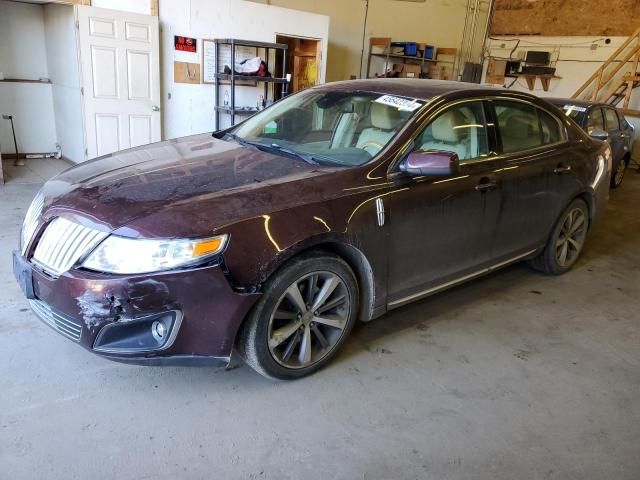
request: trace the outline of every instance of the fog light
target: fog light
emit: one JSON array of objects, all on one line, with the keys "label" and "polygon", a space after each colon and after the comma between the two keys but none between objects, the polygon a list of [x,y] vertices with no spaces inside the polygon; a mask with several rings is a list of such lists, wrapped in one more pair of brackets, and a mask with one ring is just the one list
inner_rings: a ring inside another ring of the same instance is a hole
[{"label": "fog light", "polygon": [[163,321],[157,320],[153,322],[152,327],[152,333],[155,338],[159,341],[163,340],[167,332],[167,327],[164,323]]},{"label": "fog light", "polygon": [[147,352],[162,350],[171,346],[177,336],[183,316],[180,311],[170,311],[137,318],[118,321],[107,324],[99,332],[93,345],[94,351],[109,353],[124,353]]}]

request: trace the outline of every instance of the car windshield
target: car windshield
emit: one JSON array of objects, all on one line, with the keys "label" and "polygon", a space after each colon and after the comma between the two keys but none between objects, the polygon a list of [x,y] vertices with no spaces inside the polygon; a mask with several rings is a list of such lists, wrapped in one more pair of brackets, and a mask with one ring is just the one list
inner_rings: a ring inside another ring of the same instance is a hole
[{"label": "car windshield", "polygon": [[411,98],[357,91],[334,91],[310,89],[286,98],[264,111],[257,114],[229,132],[225,138],[268,151],[288,156],[295,156],[310,163],[337,166],[358,166],[366,163],[388,144],[396,134],[425,102]]},{"label": "car windshield", "polygon": [[559,104],[556,104],[557,107],[562,109],[567,116],[574,120],[577,124],[582,124],[586,114],[587,108],[586,107],[570,104],[563,103]]}]

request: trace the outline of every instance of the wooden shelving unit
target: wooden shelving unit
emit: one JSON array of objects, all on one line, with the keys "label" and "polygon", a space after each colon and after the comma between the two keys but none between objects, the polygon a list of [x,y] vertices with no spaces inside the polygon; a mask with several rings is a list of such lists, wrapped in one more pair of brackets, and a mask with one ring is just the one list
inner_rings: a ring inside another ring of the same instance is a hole
[{"label": "wooden shelving unit", "polygon": [[[453,48],[446,48],[438,49],[434,47],[432,53],[432,58],[427,58],[427,48],[423,49],[421,56],[414,56],[391,53],[392,39],[387,37],[371,37],[370,42],[367,66],[366,77],[371,79],[371,58],[380,58],[385,60],[385,66],[394,61],[404,64],[410,63],[420,65],[420,78],[425,78],[425,65],[447,64],[452,65],[452,71],[455,71],[455,64],[457,53],[457,49]],[[450,60],[438,60],[440,54],[454,57]],[[373,48],[382,48],[384,52],[374,52]]]}]

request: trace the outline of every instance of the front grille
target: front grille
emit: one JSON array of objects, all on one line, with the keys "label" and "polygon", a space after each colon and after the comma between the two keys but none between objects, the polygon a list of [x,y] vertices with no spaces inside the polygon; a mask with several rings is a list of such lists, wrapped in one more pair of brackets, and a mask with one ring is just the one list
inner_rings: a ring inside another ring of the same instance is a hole
[{"label": "front grille", "polygon": [[39,192],[34,198],[28,209],[24,219],[21,234],[21,250],[23,255],[25,255],[28,245],[38,225],[39,218],[43,208],[44,200],[44,196]]},{"label": "front grille", "polygon": [[95,230],[84,226],[61,217],[57,217],[46,228],[36,247],[32,260],[37,265],[51,275],[58,276],[69,269],[84,255],[89,252],[108,236],[108,233]]},{"label": "front grille", "polygon": [[39,318],[60,333],[74,341],[79,342],[82,334],[82,326],[75,320],[65,316],[52,310],[48,305],[41,301],[37,300],[29,300],[31,308]]}]

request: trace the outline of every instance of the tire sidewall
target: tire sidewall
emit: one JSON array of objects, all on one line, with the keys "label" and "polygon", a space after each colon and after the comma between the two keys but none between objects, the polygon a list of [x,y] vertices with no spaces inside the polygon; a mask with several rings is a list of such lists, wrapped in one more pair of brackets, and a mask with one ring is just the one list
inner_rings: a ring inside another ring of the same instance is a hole
[{"label": "tire sidewall", "polygon": [[581,199],[574,199],[561,214],[554,228],[545,251],[545,259],[547,264],[550,268],[551,273],[558,275],[562,274],[568,271],[573,267],[580,257],[586,241],[586,238],[576,259],[570,266],[562,266],[558,264],[556,256],[556,243],[565,220],[568,213],[576,208],[580,208],[583,212],[587,223],[586,228],[589,229],[589,211],[585,201]]},{"label": "tire sidewall", "polygon": [[[332,255],[321,254],[310,254],[294,259],[276,272],[265,284],[262,296],[253,309],[244,327],[248,330],[244,336],[244,355],[249,364],[263,375],[278,379],[294,379],[308,375],[318,370],[330,361],[340,348],[356,322],[359,299],[357,284],[353,272],[347,263],[338,257]],[[295,369],[284,367],[273,358],[268,346],[268,335],[270,318],[273,311],[277,306],[286,289],[296,280],[314,271],[326,271],[338,275],[343,282],[350,296],[349,312],[346,325],[340,338],[330,353],[318,362],[307,367]]]}]

